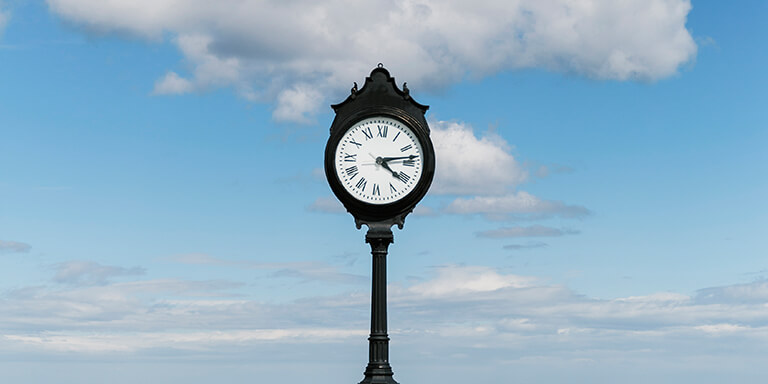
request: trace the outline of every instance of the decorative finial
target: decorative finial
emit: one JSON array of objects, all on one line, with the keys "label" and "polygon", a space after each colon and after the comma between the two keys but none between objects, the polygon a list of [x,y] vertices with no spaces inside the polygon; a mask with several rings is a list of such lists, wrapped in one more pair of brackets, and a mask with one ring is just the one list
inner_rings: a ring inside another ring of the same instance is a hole
[{"label": "decorative finial", "polygon": [[351,94],[354,95],[358,92],[358,86],[356,82],[353,82],[354,85],[351,90]]},{"label": "decorative finial", "polygon": [[409,97],[409,92],[410,92],[408,87],[407,86],[407,82],[404,82],[403,85],[403,90],[405,94],[406,98]]},{"label": "decorative finial", "polygon": [[382,63],[378,63],[377,67],[379,68],[383,68],[383,64]]}]

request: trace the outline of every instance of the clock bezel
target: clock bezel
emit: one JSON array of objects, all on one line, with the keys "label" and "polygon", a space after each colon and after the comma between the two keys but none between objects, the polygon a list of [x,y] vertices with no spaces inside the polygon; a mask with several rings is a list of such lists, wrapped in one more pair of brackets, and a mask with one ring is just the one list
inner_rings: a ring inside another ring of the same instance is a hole
[{"label": "clock bezel", "polygon": [[[429,129],[426,125],[426,121],[420,121],[400,108],[388,106],[375,106],[357,112],[342,121],[334,121],[334,125],[325,150],[325,173],[332,191],[348,211],[360,221],[382,221],[399,217],[402,218],[413,210],[415,206],[426,194],[433,180],[435,163],[434,154],[434,149],[429,136]],[[421,176],[413,190],[397,201],[385,204],[372,204],[359,200],[345,189],[335,169],[335,159],[336,149],[345,133],[355,125],[363,120],[378,117],[390,118],[399,122],[412,131],[422,147],[422,169]]]}]

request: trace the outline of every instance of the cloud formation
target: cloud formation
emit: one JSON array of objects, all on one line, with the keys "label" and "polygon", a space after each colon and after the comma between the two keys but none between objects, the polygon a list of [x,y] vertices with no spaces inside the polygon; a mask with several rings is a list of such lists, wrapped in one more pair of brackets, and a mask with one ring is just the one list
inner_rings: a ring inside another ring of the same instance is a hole
[{"label": "cloud formation", "polygon": [[96,285],[105,285],[112,277],[141,275],[145,273],[145,269],[139,267],[127,268],[102,265],[98,263],[89,261],[69,261],[67,262],[59,263],[54,266],[56,273],[52,280],[58,283],[73,285],[85,286]]},{"label": "cloud formation", "polygon": [[194,86],[191,81],[180,77],[176,72],[168,72],[163,78],[158,80],[155,84],[153,93],[160,95],[177,94],[181,94],[188,93],[194,90]]},{"label": "cloud formation", "polygon": [[430,123],[431,135],[437,159],[435,180],[429,193],[438,194],[471,195],[496,195],[505,193],[515,186],[525,181],[528,177],[527,171],[517,162],[510,152],[510,145],[501,137],[489,132],[478,138],[468,125],[458,122],[434,121]]},{"label": "cloud formation", "polygon": [[746,304],[752,303],[756,304],[763,303],[768,303],[768,280],[759,280],[751,283],[709,288],[697,291],[696,302],[711,304],[736,302]]},{"label": "cloud formation", "polygon": [[457,214],[481,214],[490,219],[507,219],[511,218],[530,219],[538,219],[556,216],[566,218],[582,218],[587,216],[591,213],[586,207],[575,205],[568,205],[560,201],[544,200],[523,191],[499,196],[476,196],[469,198],[458,198],[453,201],[445,208],[445,212]]},{"label": "cloud formation", "polygon": [[31,246],[25,243],[13,241],[4,241],[0,240],[0,253],[26,253],[31,250]]},{"label": "cloud formation", "polygon": [[[345,0],[270,2],[254,0],[226,0],[215,2],[200,0],[47,0],[51,11],[66,20],[96,33],[123,33],[158,40],[170,35],[189,64],[188,76],[170,72],[156,83],[155,93],[179,93],[225,86],[234,88],[246,98],[276,103],[273,117],[280,121],[306,122],[326,102],[321,95],[341,94],[355,79],[382,61],[399,77],[423,89],[444,87],[467,77],[481,77],[504,71],[526,68],[540,68],[598,79],[651,81],[675,74],[680,66],[694,59],[697,48],[685,24],[691,6],[689,0],[645,0],[576,2],[565,0],[482,0],[469,3],[459,0],[411,0],[354,2]],[[360,20],[361,15],[378,15],[365,18],[365,25]]]},{"label": "cloud formation", "polygon": [[[513,274],[502,269],[476,265],[445,265],[427,269],[424,279],[407,282],[392,282],[389,287],[390,333],[400,349],[399,359],[424,361],[434,354],[457,364],[476,365],[486,361],[503,367],[519,358],[534,358],[549,361],[577,358],[582,362],[591,359],[600,361],[609,356],[631,362],[645,361],[642,356],[654,356],[651,366],[658,366],[666,356],[716,360],[736,353],[765,359],[764,346],[768,339],[768,309],[764,281],[701,290],[694,296],[671,292],[637,296],[609,298],[586,297],[566,287],[536,277]],[[328,343],[363,343],[368,331],[369,292],[356,292],[308,297],[286,302],[268,302],[245,296],[233,296],[227,291],[243,288],[243,283],[160,279],[81,287],[66,285],[29,287],[0,293],[0,330],[0,350],[24,360],[27,355],[39,360],[41,353],[91,354],[92,359],[123,359],[152,350],[174,351],[166,359],[199,355],[207,359],[248,353],[263,357],[266,349],[321,346],[331,348]],[[295,360],[295,352],[274,358],[287,364]],[[21,351],[37,351],[34,355],[17,354]],[[723,349],[724,344],[740,347]]]},{"label": "cloud formation", "polygon": [[234,266],[241,268],[259,270],[272,271],[272,277],[299,279],[304,282],[315,281],[320,281],[328,283],[349,284],[365,284],[369,279],[364,276],[343,272],[339,266],[323,262],[282,262],[278,263],[270,262],[259,262],[244,260],[226,260],[213,257],[206,254],[186,254],[175,256],[169,259],[176,262],[187,264],[228,266]]},{"label": "cloud formation", "polygon": [[548,246],[549,245],[543,242],[528,242],[530,243],[522,244],[512,244],[506,245],[502,248],[509,250],[517,251],[518,250],[525,250],[539,248],[543,248]]},{"label": "cloud formation", "polygon": [[431,135],[435,148],[436,162],[435,178],[430,191],[431,195],[454,195],[458,196],[441,209],[441,213],[468,215],[480,214],[491,220],[522,219],[526,220],[556,217],[575,219],[587,217],[591,212],[583,206],[569,205],[559,201],[544,200],[524,191],[515,191],[519,185],[529,180],[529,171],[516,160],[512,153],[512,146],[501,137],[490,131],[479,137],[468,124],[460,122],[430,121]]},{"label": "cloud formation", "polygon": [[[533,286],[537,279],[528,277],[506,274],[500,274],[495,270],[489,267],[475,266],[446,265],[435,268],[436,277],[424,283],[420,283],[408,288],[407,292],[423,297],[445,297],[451,295],[457,295],[496,291],[505,288],[521,288]],[[407,293],[401,293],[404,297]]]},{"label": "cloud formation", "polygon": [[[676,74],[681,66],[693,60],[698,49],[685,24],[691,8],[690,0],[644,0],[575,2],[568,0],[480,0],[469,3],[459,0],[378,0],[363,2],[340,0],[320,2],[306,0],[275,2],[252,0],[223,0],[214,3],[202,0],[46,0],[52,13],[95,34],[116,33],[142,37],[155,41],[170,40],[185,58],[186,69],[168,69],[155,83],[154,94],[181,94],[228,86],[248,100],[272,103],[274,121],[312,123],[316,114],[329,103],[342,100],[352,81],[358,81],[381,61],[399,78],[425,91],[443,88],[470,78],[478,78],[516,69],[538,68],[597,79],[653,81]],[[437,173],[431,193],[465,196],[450,203],[442,212],[457,214],[480,214],[493,219],[564,217],[577,219],[588,214],[587,208],[537,198],[514,189],[530,175],[514,158],[506,141],[492,134],[477,137],[467,125],[455,122],[433,122],[433,136],[438,156]],[[318,211],[337,211],[339,206],[319,199],[308,209]],[[540,168],[537,174],[549,174],[548,168]],[[377,15],[365,18],[363,25],[360,15]]]},{"label": "cloud formation", "polygon": [[522,226],[508,227],[495,230],[482,231],[477,233],[478,237],[497,238],[512,238],[535,237],[557,237],[570,234],[576,234],[580,232],[568,229],[560,229],[537,225],[532,226]]},{"label": "cloud formation", "polygon": [[2,37],[3,33],[8,22],[10,18],[10,12],[8,11],[3,9],[4,7],[3,1],[0,0],[0,37]]}]

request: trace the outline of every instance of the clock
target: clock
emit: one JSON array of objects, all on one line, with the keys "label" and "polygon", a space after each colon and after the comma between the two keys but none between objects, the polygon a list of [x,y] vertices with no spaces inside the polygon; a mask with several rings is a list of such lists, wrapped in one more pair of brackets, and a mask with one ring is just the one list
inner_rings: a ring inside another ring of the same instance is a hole
[{"label": "clock", "polygon": [[410,96],[407,87],[402,90],[397,87],[386,69],[380,66],[373,70],[362,88],[353,87],[350,95],[343,103],[332,105],[337,114],[331,126],[331,132],[325,151],[325,173],[332,191],[347,210],[355,217],[358,228],[363,224],[390,222],[402,227],[404,218],[426,194],[434,175],[434,151],[429,135],[429,129],[424,115],[428,107],[415,102]]},{"label": "clock", "polygon": [[377,205],[389,204],[401,200],[414,190],[422,176],[423,148],[419,139],[408,125],[396,119],[385,116],[376,116],[357,121],[344,133],[335,149],[334,172],[346,192],[361,202]]},{"label": "clock", "polygon": [[394,242],[393,225],[403,228],[405,218],[426,194],[434,176],[435,159],[425,115],[428,107],[413,100],[405,83],[402,89],[398,88],[394,79],[380,62],[367,78],[360,90],[355,82],[350,95],[342,102],[331,106],[336,114],[330,128],[330,136],[325,148],[324,168],[330,188],[349,213],[353,214],[358,230],[364,225],[369,226],[364,240],[371,246],[372,260],[371,330],[369,341],[369,361],[360,384],[396,384],[389,360],[389,339],[387,331],[387,309],[386,258],[389,245]]}]

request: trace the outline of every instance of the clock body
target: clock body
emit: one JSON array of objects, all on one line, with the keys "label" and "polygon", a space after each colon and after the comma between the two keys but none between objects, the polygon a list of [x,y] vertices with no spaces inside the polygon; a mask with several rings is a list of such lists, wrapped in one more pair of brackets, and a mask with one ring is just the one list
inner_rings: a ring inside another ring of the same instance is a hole
[{"label": "clock body", "polygon": [[401,226],[405,217],[427,193],[434,175],[435,159],[425,114],[428,107],[415,102],[404,85],[402,90],[398,88],[388,71],[380,65],[372,71],[360,90],[355,86],[345,101],[332,106],[336,113],[325,150],[325,173],[332,191],[347,210],[355,217],[357,225],[387,222],[395,223]]}]

